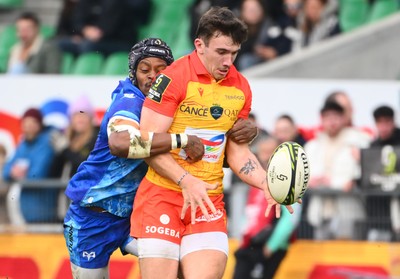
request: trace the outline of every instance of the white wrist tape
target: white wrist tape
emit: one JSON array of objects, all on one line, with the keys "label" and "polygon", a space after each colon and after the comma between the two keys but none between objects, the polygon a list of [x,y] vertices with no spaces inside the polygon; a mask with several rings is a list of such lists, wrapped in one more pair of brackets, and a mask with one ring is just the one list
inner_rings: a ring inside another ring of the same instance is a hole
[{"label": "white wrist tape", "polygon": [[177,145],[177,138],[176,134],[170,134],[171,138],[171,150],[178,148]]},{"label": "white wrist tape", "polygon": [[188,141],[188,137],[186,134],[182,133],[180,134],[171,134],[171,150],[178,148],[185,148],[187,145]]},{"label": "white wrist tape", "polygon": [[188,135],[183,133],[180,134],[181,140],[181,147],[182,149],[186,147],[188,143]]},{"label": "white wrist tape", "polygon": [[128,130],[128,131],[130,135],[130,143],[129,150],[127,158],[137,159],[150,157],[151,146],[152,144],[153,132],[142,132],[136,129],[133,128]]}]

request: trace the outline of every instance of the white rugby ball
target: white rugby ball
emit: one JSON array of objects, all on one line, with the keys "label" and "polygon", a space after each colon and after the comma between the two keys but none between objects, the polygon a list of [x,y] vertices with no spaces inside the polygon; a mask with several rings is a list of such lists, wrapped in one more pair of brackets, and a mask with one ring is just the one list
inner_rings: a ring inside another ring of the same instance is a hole
[{"label": "white rugby ball", "polygon": [[310,170],[307,156],[303,148],[298,143],[292,142],[284,142],[279,145],[271,156],[267,168],[267,178],[269,190],[273,198],[277,203],[285,205],[290,205],[294,203],[303,196],[307,188],[310,175]]}]

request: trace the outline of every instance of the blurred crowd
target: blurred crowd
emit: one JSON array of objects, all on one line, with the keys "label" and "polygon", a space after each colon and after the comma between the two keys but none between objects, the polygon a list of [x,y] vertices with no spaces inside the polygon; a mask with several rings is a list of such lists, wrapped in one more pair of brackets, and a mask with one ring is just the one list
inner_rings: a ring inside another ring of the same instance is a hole
[{"label": "blurred crowd", "polygon": [[[151,36],[154,31],[150,26],[169,25],[170,31],[166,28],[158,36],[171,38],[167,42],[171,44],[175,41],[192,41],[195,36],[195,27],[200,16],[211,6],[227,6],[240,16],[247,25],[249,30],[248,40],[244,43],[235,64],[240,71],[263,62],[267,62],[286,54],[294,52],[341,33],[343,28],[340,19],[341,11],[338,0],[252,0],[218,1],[206,0],[188,1],[187,11],[182,11],[189,17],[188,28],[179,31],[175,37],[170,36],[178,27],[174,26],[174,14],[169,15],[170,19],[157,23],[156,1],[132,0],[117,1],[105,0],[100,1],[88,0],[64,0],[62,8],[56,26],[42,26],[38,15],[29,11],[23,11],[15,21],[17,41],[10,50],[5,71],[12,74],[31,73],[68,73],[67,68],[71,60],[71,54],[74,60],[84,53],[96,53],[107,59],[111,54],[120,52],[125,53],[129,51],[131,44],[144,36]],[[175,51],[181,55],[191,51],[191,43]],[[179,14],[176,11],[176,21]]]},{"label": "blurred crowd", "polygon": [[370,0],[352,1],[326,0],[238,0],[231,1],[223,0],[197,0],[183,1],[181,9],[174,9],[173,2],[158,3],[158,1],[134,0],[113,1],[109,0],[64,0],[57,23],[51,26],[41,24],[39,15],[23,9],[15,21],[17,42],[8,49],[3,49],[2,54],[6,54],[6,61],[0,61],[0,63],[6,63],[5,70],[0,67],[0,71],[14,74],[29,73],[69,74],[74,71],[69,68],[73,60],[86,53],[97,53],[103,60],[115,53],[128,53],[132,43],[144,37],[153,36],[163,37],[178,56],[191,52],[191,42],[195,37],[197,23],[201,15],[211,6],[227,6],[237,14],[247,25],[249,30],[248,40],[243,44],[235,64],[240,71],[258,64],[270,61],[286,54],[295,52],[331,37],[351,30],[363,24],[397,11],[399,5],[397,0],[377,1]]}]

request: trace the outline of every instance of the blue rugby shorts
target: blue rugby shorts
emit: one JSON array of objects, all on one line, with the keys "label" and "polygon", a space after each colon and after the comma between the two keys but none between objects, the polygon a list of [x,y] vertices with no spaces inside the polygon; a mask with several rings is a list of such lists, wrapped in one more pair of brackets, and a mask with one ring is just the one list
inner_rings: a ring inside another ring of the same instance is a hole
[{"label": "blue rugby shorts", "polygon": [[121,217],[105,212],[97,212],[73,203],[70,206],[64,219],[64,235],[71,262],[79,267],[91,269],[102,268],[108,266],[111,254],[120,247],[122,254],[127,254],[123,249],[133,238],[129,236],[130,228],[130,217]]}]

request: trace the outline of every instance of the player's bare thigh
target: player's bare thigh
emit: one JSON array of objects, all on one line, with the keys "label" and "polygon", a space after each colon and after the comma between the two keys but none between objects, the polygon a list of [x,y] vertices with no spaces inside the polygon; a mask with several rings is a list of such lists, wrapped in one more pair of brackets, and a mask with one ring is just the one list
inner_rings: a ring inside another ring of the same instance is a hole
[{"label": "player's bare thigh", "polygon": [[215,279],[222,278],[226,267],[228,251],[228,238],[226,234],[222,232],[208,232],[206,233],[200,233],[184,236],[181,245],[181,270],[185,279]]},{"label": "player's bare thigh", "polygon": [[142,279],[176,279],[178,274],[179,258],[179,252],[180,248],[178,244],[168,241],[160,239],[150,238],[142,238],[137,241],[138,246],[139,258],[140,271]]}]

